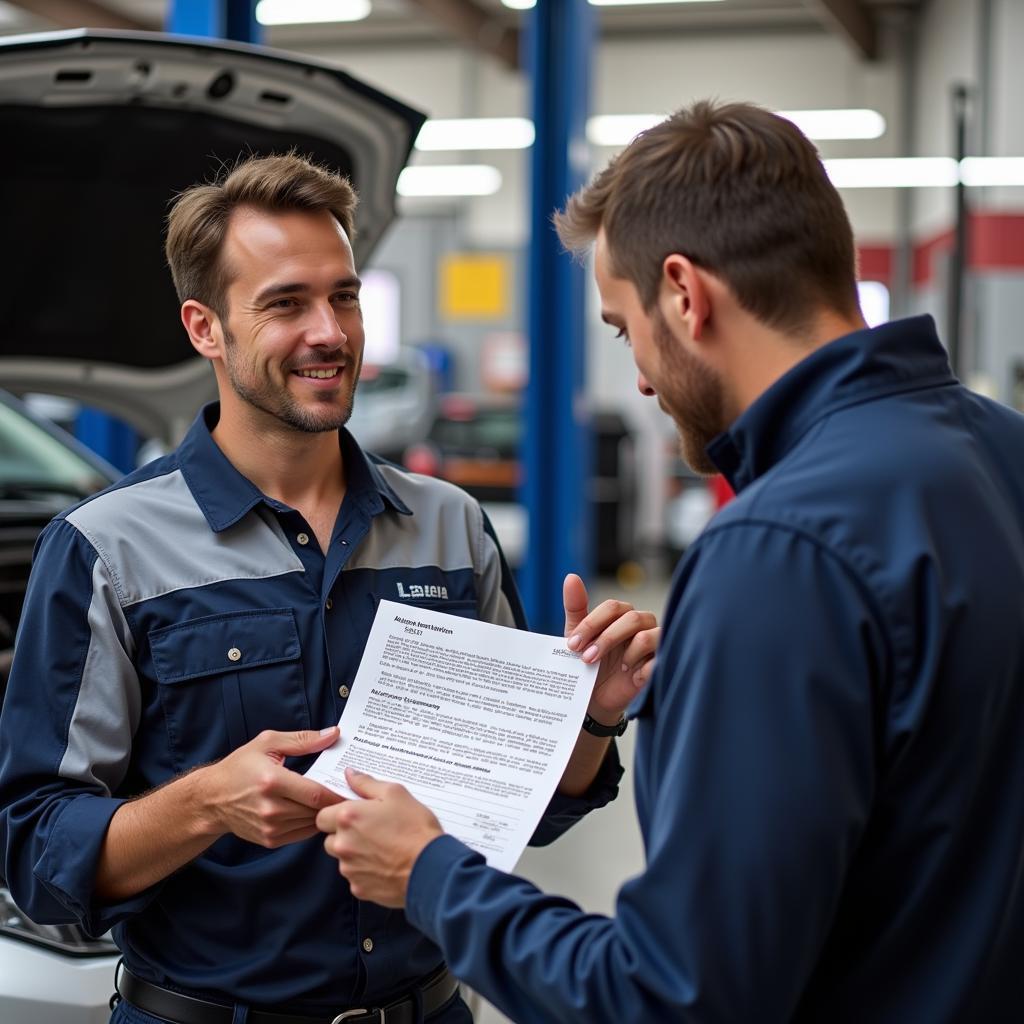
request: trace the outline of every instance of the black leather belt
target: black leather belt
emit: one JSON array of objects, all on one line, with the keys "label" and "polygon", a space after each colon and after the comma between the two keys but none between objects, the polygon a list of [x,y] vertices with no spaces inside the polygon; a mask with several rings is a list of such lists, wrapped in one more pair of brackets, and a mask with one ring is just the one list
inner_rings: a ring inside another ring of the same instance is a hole
[{"label": "black leather belt", "polygon": [[[382,1006],[375,1007],[367,1006],[343,1010],[330,1017],[313,1017],[255,1009],[250,1010],[247,1017],[248,1024],[417,1024],[417,1001],[422,1005],[423,1016],[428,1017],[447,1003],[458,991],[458,981],[445,966],[418,986],[420,999],[412,992]],[[120,996],[138,1009],[176,1024],[233,1024],[233,1007],[178,993],[139,978],[122,964],[115,986]]]}]

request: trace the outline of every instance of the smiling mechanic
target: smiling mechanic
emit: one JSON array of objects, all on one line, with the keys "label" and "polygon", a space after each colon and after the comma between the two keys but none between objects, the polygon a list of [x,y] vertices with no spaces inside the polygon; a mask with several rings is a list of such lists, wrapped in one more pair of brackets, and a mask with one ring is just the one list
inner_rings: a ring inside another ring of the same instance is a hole
[{"label": "smiling mechanic", "polygon": [[[397,912],[355,899],[316,839],[315,814],[339,798],[297,773],[331,744],[380,598],[400,600],[417,586],[443,611],[522,628],[522,611],[498,544],[477,502],[448,483],[416,476],[366,455],[345,430],[362,361],[363,327],[351,244],[356,197],[347,181],[292,155],[244,161],[215,184],[197,186],[180,195],[170,216],[167,251],[189,340],[215,371],[221,403],[205,408],[178,449],[55,519],[39,541],[0,730],[0,844],[4,872],[17,904],[36,922],[78,922],[93,935],[111,928],[125,957],[113,1021],[176,1021],[182,1024],[327,1024],[341,1014],[352,1024],[466,1021],[470,1015],[437,948]],[[610,601],[589,612],[582,580],[570,576],[565,583],[566,623],[602,660],[588,723],[534,841],[546,843],[615,794],[620,770],[609,736],[647,675],[657,634],[653,616]]]},{"label": "smiling mechanic", "polygon": [[402,787],[353,776],[350,784],[369,799],[335,804],[319,814],[326,845],[360,897],[398,907],[442,948],[453,970],[514,1020],[534,1024],[781,1024],[786,1021],[867,1024],[1010,1024],[1024,1017],[1024,416],[968,391],[954,378],[930,317],[866,328],[858,307],[854,243],[846,212],[812,145],[792,123],[751,105],[701,102],[639,135],[557,220],[563,240],[577,252],[591,246],[604,318],[631,342],[640,388],[673,417],[691,467],[724,472],[738,493],[685,555],[673,582],[654,677],[637,701],[636,790],[647,867],[621,887],[614,918],[595,916],[495,869],[450,835]]}]

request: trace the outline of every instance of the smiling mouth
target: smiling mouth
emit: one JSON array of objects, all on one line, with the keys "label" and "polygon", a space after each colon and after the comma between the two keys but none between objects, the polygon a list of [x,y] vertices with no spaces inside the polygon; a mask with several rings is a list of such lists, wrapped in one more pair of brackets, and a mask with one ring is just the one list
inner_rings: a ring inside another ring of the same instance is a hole
[{"label": "smiling mouth", "polygon": [[330,379],[334,378],[340,374],[342,368],[338,367],[327,369],[301,369],[293,371],[294,374],[301,377],[317,379]]}]

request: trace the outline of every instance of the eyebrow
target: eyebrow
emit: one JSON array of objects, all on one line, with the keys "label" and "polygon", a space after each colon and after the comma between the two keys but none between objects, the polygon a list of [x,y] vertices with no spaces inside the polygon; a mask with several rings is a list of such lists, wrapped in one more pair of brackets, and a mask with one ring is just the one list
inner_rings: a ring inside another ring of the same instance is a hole
[{"label": "eyebrow", "polygon": [[[301,294],[308,293],[312,290],[309,285],[301,282],[275,284],[271,285],[261,291],[253,300],[255,305],[260,305],[275,298],[296,293]],[[335,280],[331,287],[331,291],[336,291],[348,288],[358,289],[361,285],[361,279],[355,275]]]}]

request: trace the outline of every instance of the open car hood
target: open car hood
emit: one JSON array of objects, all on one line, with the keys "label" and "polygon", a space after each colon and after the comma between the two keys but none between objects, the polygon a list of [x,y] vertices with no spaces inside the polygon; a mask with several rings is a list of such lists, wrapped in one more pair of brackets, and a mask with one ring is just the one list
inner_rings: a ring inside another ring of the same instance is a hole
[{"label": "open car hood", "polygon": [[208,363],[195,354],[180,323],[176,297],[162,250],[170,197],[198,181],[208,180],[241,154],[298,151],[349,176],[360,194],[354,252],[361,267],[395,214],[395,187],[424,116],[332,66],[258,47],[149,33],[78,30],[0,39],[0,131],[5,139],[0,212],[7,267],[0,299],[0,384],[10,390],[58,393],[110,411],[149,436],[175,442],[202,403],[217,393]]}]

